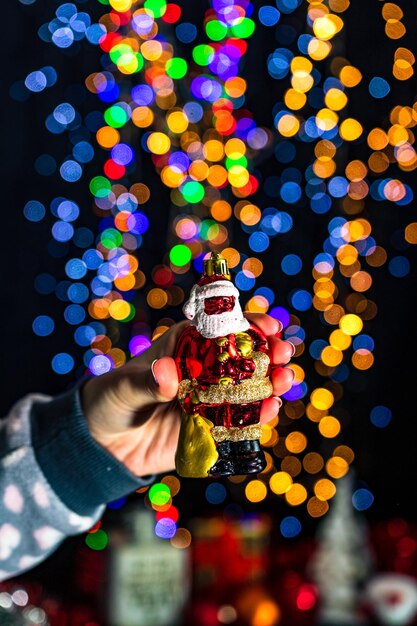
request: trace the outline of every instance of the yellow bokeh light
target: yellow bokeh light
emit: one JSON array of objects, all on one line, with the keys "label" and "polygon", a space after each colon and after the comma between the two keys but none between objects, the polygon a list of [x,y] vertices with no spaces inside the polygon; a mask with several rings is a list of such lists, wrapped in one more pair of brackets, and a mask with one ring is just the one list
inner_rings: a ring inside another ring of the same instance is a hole
[{"label": "yellow bokeh light", "polygon": [[336,487],[333,482],[328,479],[324,478],[317,481],[314,486],[314,492],[317,498],[324,501],[331,499],[335,495],[336,491]]},{"label": "yellow bokeh light", "polygon": [[109,0],[109,2],[113,9],[114,9],[119,12],[123,12],[127,11],[131,8],[133,0]]},{"label": "yellow bokeh light", "polygon": [[150,108],[145,106],[140,106],[133,109],[132,114],[132,121],[134,125],[140,128],[144,128],[149,127],[152,123],[154,119],[154,114]]},{"label": "yellow bokeh light", "polygon": [[[248,257],[244,262],[241,269],[245,272],[250,272],[253,276],[257,278],[262,274],[264,266],[261,260],[255,257]],[[264,298],[263,296],[263,300],[267,300]]]},{"label": "yellow bokeh light", "polygon": [[406,29],[403,23],[396,19],[392,18],[386,22],[385,28],[385,32],[389,38],[394,40],[402,38],[406,34]]},{"label": "yellow bokeh light", "polygon": [[250,204],[246,204],[240,212],[240,220],[245,224],[249,226],[255,225],[260,221],[262,214],[260,209],[256,205]]},{"label": "yellow bokeh light", "polygon": [[298,506],[304,502],[307,498],[307,493],[306,489],[302,484],[298,483],[294,483],[290,488],[285,494],[285,498],[290,506]]},{"label": "yellow bokeh light", "polygon": [[340,264],[346,266],[353,265],[356,261],[358,257],[358,251],[353,245],[347,244],[339,247],[336,254],[338,260]]},{"label": "yellow bokeh light", "polygon": [[349,141],[353,141],[359,138],[363,131],[363,127],[358,121],[353,118],[346,118],[341,124],[339,130],[340,135],[344,140]]},{"label": "yellow bokeh light", "polygon": [[343,26],[343,21],[338,17],[334,15],[325,15],[327,16],[320,17],[314,20],[313,27],[313,31],[315,36],[319,39],[326,41],[330,40]]},{"label": "yellow bokeh light", "polygon": [[390,19],[401,20],[404,16],[402,9],[398,5],[394,3],[389,2],[385,2],[382,8],[382,16],[386,21]]},{"label": "yellow bokeh light", "polygon": [[249,501],[255,503],[260,502],[266,498],[267,492],[267,488],[264,483],[259,480],[252,480],[245,486],[245,495]]},{"label": "yellow bokeh light", "polygon": [[334,347],[340,350],[345,350],[350,347],[352,341],[351,336],[345,333],[342,330],[338,329],[331,332],[329,338],[330,344]]},{"label": "yellow bokeh light", "polygon": [[189,169],[189,176],[195,180],[200,181],[204,180],[208,177],[209,171],[209,167],[205,161],[197,159],[190,164]]},{"label": "yellow bokeh light", "polygon": [[417,222],[413,222],[413,223],[408,224],[405,229],[405,239],[408,243],[413,244],[417,244]]},{"label": "yellow bokeh light", "polygon": [[176,188],[180,186],[184,182],[186,178],[186,174],[175,167],[166,166],[162,170],[160,175],[163,183],[167,186],[171,188]]},{"label": "yellow bokeh light", "polygon": [[96,137],[98,144],[104,148],[109,149],[116,145],[120,140],[120,133],[116,129],[106,126],[99,129],[96,134]]},{"label": "yellow bokeh light", "polygon": [[322,161],[327,161],[332,160],[336,153],[336,147],[332,141],[326,140],[320,140],[316,145],[314,149],[315,156]]},{"label": "yellow bokeh light", "polygon": [[370,147],[374,150],[381,150],[388,145],[388,137],[384,130],[379,128],[374,128],[368,135],[367,140]]},{"label": "yellow bokeh light", "polygon": [[293,483],[292,477],[286,472],[280,471],[282,472],[277,472],[271,476],[269,483],[271,489],[274,493],[279,495],[285,493],[289,490]]},{"label": "yellow bokeh light", "polygon": [[352,336],[360,333],[363,327],[363,323],[361,318],[357,315],[353,314],[346,314],[339,320],[339,325],[342,331],[347,334]]},{"label": "yellow bokeh light", "polygon": [[228,173],[228,179],[231,185],[235,187],[243,187],[248,183],[249,179],[249,174],[248,170],[244,167],[240,165],[233,165],[230,169]]},{"label": "yellow bokeh light", "polygon": [[159,132],[153,132],[148,136],[147,141],[147,145],[150,151],[155,154],[160,155],[166,154],[169,150],[171,146],[171,142],[169,137],[163,133]]},{"label": "yellow bokeh light", "polygon": [[349,470],[349,466],[347,462],[344,458],[337,456],[332,456],[326,464],[326,470],[329,475],[333,478],[338,479],[346,475]]},{"label": "yellow bokeh light", "polygon": [[337,124],[339,119],[337,114],[333,111],[327,108],[323,108],[317,113],[316,118],[316,123],[319,129],[323,131],[329,131],[333,129]]},{"label": "yellow bokeh light", "polygon": [[229,157],[233,159],[238,159],[246,153],[246,145],[242,140],[237,138],[232,139],[228,140],[224,147],[225,154]]},{"label": "yellow bokeh light", "polygon": [[343,354],[340,349],[332,346],[327,346],[322,350],[320,358],[324,364],[330,367],[335,367],[341,363],[343,359]]},{"label": "yellow bokeh light", "polygon": [[188,120],[185,114],[181,111],[175,111],[167,114],[167,123],[169,128],[173,133],[180,134],[184,132],[188,127]]},{"label": "yellow bokeh light", "polygon": [[362,79],[362,75],[360,71],[355,67],[350,65],[347,65],[342,68],[340,72],[339,77],[344,86],[352,88],[359,84]]},{"label": "yellow bokeh light", "polygon": [[110,305],[108,309],[110,316],[114,319],[121,321],[129,317],[131,312],[131,308],[129,303],[123,300],[114,300]]},{"label": "yellow bokeh light", "polygon": [[346,94],[341,90],[336,88],[332,88],[328,90],[325,96],[325,106],[334,111],[338,111],[344,108],[347,104],[348,100]]},{"label": "yellow bokeh light", "polygon": [[206,141],[203,148],[204,152],[205,158],[213,162],[219,161],[223,158],[224,154],[224,147],[223,143],[217,140],[214,139]]},{"label": "yellow bokeh light", "polygon": [[326,58],[330,53],[332,49],[332,45],[330,42],[321,40],[316,38],[312,38],[308,44],[307,51],[309,55],[313,60],[320,61]]},{"label": "yellow bokeh light", "polygon": [[168,301],[168,296],[165,290],[159,288],[155,288],[150,290],[147,296],[147,301],[150,307],[156,309],[160,309],[167,305]]},{"label": "yellow bokeh light", "polygon": [[320,421],[318,427],[321,434],[326,438],[332,438],[336,437],[339,433],[341,429],[340,423],[338,419],[332,416],[324,416]]},{"label": "yellow bokeh light", "polygon": [[352,356],[352,363],[354,367],[362,371],[369,369],[374,364],[374,358],[372,353],[368,350],[361,348],[356,351]]},{"label": "yellow bokeh light", "polygon": [[233,77],[235,78],[230,78],[226,80],[224,85],[225,91],[230,97],[234,98],[238,98],[244,94],[246,90],[246,82],[243,78],[239,77]]},{"label": "yellow bokeh light", "polygon": [[306,436],[302,433],[297,431],[294,431],[288,435],[285,439],[285,444],[287,449],[291,452],[296,454],[302,452],[306,448],[307,444],[307,440]]},{"label": "yellow bokeh light", "polygon": [[320,411],[325,411],[329,409],[333,405],[334,401],[334,397],[332,393],[328,389],[322,388],[316,388],[311,394],[310,399],[311,403],[314,407]]},{"label": "yellow bokeh light", "polygon": [[150,61],[154,61],[160,58],[162,54],[163,50],[162,43],[154,39],[143,42],[141,46],[140,51],[144,58]]},{"label": "yellow bokeh light", "polygon": [[290,109],[294,110],[298,110],[302,108],[306,104],[307,98],[305,94],[296,90],[291,88],[285,93],[284,100],[286,106]]},{"label": "yellow bokeh light", "polygon": [[[209,183],[215,187],[223,187],[226,183],[228,178],[227,171],[223,166],[216,164],[211,166],[208,170],[207,179]],[[229,218],[225,218],[219,221],[223,221]]]},{"label": "yellow bokeh light", "polygon": [[290,114],[285,114],[281,116],[278,122],[277,128],[281,135],[288,137],[294,136],[298,132],[300,125],[299,120],[294,116]]},{"label": "yellow bokeh light", "polygon": [[307,504],[307,510],[310,516],[314,518],[320,517],[326,514],[329,508],[328,501],[318,499],[315,495],[314,497],[310,498]]}]

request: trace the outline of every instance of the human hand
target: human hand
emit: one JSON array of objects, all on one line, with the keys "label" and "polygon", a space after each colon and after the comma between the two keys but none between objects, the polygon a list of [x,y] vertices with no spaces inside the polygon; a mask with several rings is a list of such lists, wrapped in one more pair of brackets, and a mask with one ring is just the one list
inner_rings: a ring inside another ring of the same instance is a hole
[{"label": "human hand", "polygon": [[[172,471],[175,466],[174,461],[180,426],[180,408],[176,398],[179,383],[176,365],[173,357],[178,338],[189,323],[185,321],[172,327],[153,343],[149,349],[123,366],[101,376],[89,379],[81,390],[82,403],[91,434],[97,441],[120,461],[136,476]],[[266,314],[252,313],[246,315],[249,321],[259,327],[267,337],[271,353],[273,396],[263,401],[260,421],[265,424],[276,416],[282,403],[279,396],[289,390],[294,378],[293,369],[282,367],[289,362],[294,352],[293,345],[274,336],[281,330],[281,323]]]}]

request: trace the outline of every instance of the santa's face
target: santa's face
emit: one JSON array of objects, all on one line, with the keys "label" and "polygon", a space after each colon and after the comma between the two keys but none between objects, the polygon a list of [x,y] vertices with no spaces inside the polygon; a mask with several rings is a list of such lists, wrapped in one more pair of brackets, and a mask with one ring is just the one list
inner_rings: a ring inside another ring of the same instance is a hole
[{"label": "santa's face", "polygon": [[206,338],[214,338],[224,336],[233,333],[245,331],[249,326],[248,321],[244,318],[239,301],[239,293],[235,286],[229,281],[218,281],[197,288],[195,292],[195,309],[192,319],[198,331]]},{"label": "santa's face", "polygon": [[208,315],[218,315],[227,312],[231,312],[235,307],[236,298],[232,295],[225,295],[221,296],[215,296],[204,299],[204,312]]}]

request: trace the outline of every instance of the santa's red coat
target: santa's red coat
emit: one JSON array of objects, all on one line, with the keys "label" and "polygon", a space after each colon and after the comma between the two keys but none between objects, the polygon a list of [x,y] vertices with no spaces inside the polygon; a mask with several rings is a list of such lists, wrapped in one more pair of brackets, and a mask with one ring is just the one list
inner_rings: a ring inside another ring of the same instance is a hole
[{"label": "santa's red coat", "polygon": [[[175,356],[179,380],[189,379],[197,381],[198,386],[204,389],[209,385],[218,384],[221,379],[226,377],[231,379],[233,384],[238,384],[242,381],[251,378],[255,369],[255,363],[251,357],[244,357],[239,352],[235,334],[226,335],[227,342],[219,346],[219,338],[205,338],[197,330],[195,326],[191,325],[184,330],[177,344]],[[240,427],[258,423],[262,401],[257,401],[246,404],[194,404],[188,396],[183,404],[184,410],[189,414],[197,412],[213,422],[215,426],[223,426],[227,428],[234,426]],[[266,337],[259,328],[251,324],[246,332],[251,338],[253,342],[253,351],[268,353],[268,345]],[[224,360],[219,359],[219,355],[228,352],[228,358]]]}]

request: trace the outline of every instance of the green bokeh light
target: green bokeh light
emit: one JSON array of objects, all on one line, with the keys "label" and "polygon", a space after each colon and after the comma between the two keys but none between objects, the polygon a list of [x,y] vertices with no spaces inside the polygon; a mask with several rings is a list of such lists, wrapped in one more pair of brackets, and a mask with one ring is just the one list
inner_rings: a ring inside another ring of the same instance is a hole
[{"label": "green bokeh light", "polygon": [[202,44],[194,47],[192,54],[194,60],[197,64],[202,66],[206,66],[212,61],[214,54],[214,49],[211,45]]},{"label": "green bokeh light", "polygon": [[169,254],[170,260],[175,266],[181,267],[185,265],[190,262],[191,258],[191,253],[190,249],[186,246],[182,244],[178,244],[172,248]]},{"label": "green bokeh light", "polygon": [[109,249],[113,249],[120,246],[122,242],[122,235],[117,229],[109,228],[102,232],[100,239],[103,246]]},{"label": "green bokeh light", "polygon": [[219,230],[217,227],[217,233],[213,235],[211,231],[212,227],[218,226],[216,221],[211,219],[202,220],[199,231],[201,238],[205,240],[210,240],[208,239],[212,238],[218,234]]},{"label": "green bokeh light", "polygon": [[178,79],[182,78],[186,75],[188,67],[186,62],[184,59],[177,57],[173,57],[167,61],[166,66],[166,71],[167,75],[174,79]]},{"label": "green bokeh light", "polygon": [[[152,503],[158,506],[164,505],[169,502],[171,497],[171,493],[169,487],[163,483],[157,483],[151,487],[149,491],[149,498]],[[186,247],[184,246],[175,246],[176,248],[181,247]]]},{"label": "green bokeh light", "polygon": [[145,0],[144,5],[145,8],[152,13],[155,18],[158,18],[164,15],[166,11],[167,5],[165,0]]},{"label": "green bokeh light", "polygon": [[255,25],[254,21],[249,18],[246,17],[242,19],[243,20],[232,27],[232,33],[235,37],[242,38],[246,38],[250,37],[253,33],[255,29]]},{"label": "green bokeh light", "polygon": [[110,181],[106,178],[102,176],[95,176],[90,182],[89,188],[91,192],[94,196],[99,198],[103,198],[108,196],[111,190],[111,185]]},{"label": "green bokeh light", "polygon": [[181,192],[185,200],[190,203],[194,204],[199,202],[203,199],[204,195],[204,188],[202,184],[196,181],[188,181],[181,187]]},{"label": "green bokeh light", "polygon": [[92,533],[90,533],[86,536],[85,541],[88,547],[94,550],[100,551],[106,548],[108,544],[108,537],[105,531],[100,529]]},{"label": "green bokeh light", "polygon": [[243,166],[241,167],[247,168],[248,163],[247,159],[243,154],[240,158],[233,159],[229,157],[226,158],[225,163],[227,169],[230,170],[231,167],[238,165]]},{"label": "green bokeh light", "polygon": [[104,116],[106,123],[110,126],[114,128],[119,128],[123,126],[128,121],[128,117],[125,111],[121,106],[117,105],[113,105],[105,111]]},{"label": "green bokeh light", "polygon": [[223,39],[227,36],[228,29],[227,26],[216,20],[210,20],[205,27],[206,33],[209,38],[214,41],[219,41]]}]

